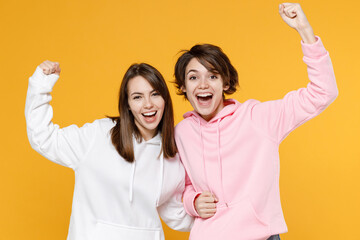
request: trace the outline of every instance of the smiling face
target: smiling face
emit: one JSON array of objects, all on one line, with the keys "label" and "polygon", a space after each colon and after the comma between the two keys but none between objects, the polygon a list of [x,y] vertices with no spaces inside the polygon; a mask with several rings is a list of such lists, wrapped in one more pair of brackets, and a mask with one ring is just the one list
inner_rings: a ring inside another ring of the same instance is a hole
[{"label": "smiling face", "polygon": [[210,71],[201,64],[196,58],[192,58],[186,67],[185,74],[185,86],[182,86],[182,90],[186,95],[187,98],[196,112],[200,115],[207,121],[208,121],[212,118],[219,112],[223,109],[224,105],[223,98],[223,91],[229,88],[223,86],[223,81],[219,73],[213,72]]},{"label": "smiling face", "polygon": [[137,76],[128,81],[128,103],[131,113],[133,114],[135,123],[145,141],[149,140],[157,134],[158,126],[162,118],[165,106],[165,102],[163,98],[157,90],[155,90],[145,78],[141,76]]}]

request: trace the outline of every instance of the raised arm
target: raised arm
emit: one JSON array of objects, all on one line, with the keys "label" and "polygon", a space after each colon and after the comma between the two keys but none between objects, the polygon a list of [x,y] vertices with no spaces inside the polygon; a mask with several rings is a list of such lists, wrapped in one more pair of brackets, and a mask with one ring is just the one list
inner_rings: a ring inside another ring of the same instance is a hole
[{"label": "raised arm", "polygon": [[299,4],[282,4],[280,7],[280,15],[288,25],[296,29],[302,37],[301,43],[304,56],[303,59],[307,66],[308,75],[310,82],[306,88],[301,88],[295,91],[289,92],[283,99],[255,104],[252,108],[252,112],[251,117],[256,126],[264,131],[268,135],[277,142],[281,142],[291,131],[305,122],[310,119],[321,113],[328,105],[334,101],[338,94],[338,90],[332,65],[329,54],[324,47],[320,38],[313,36],[312,29],[305,16]]},{"label": "raised arm", "polygon": [[27,133],[31,146],[42,155],[54,162],[59,164],[65,166],[75,169],[79,161],[83,159],[95,138],[95,124],[85,124],[81,129],[74,125],[60,129],[58,125],[52,123],[53,110],[49,103],[52,98],[50,94],[54,85],[59,78],[60,70],[59,64],[55,62],[46,61],[38,66],[32,77],[30,77],[26,100],[25,113],[27,128]]}]

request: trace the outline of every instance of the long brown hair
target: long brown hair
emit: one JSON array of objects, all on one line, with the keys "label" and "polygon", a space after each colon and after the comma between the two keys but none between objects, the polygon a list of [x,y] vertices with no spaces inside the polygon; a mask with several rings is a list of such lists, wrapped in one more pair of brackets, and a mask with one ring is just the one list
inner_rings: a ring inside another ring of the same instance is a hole
[{"label": "long brown hair", "polygon": [[118,152],[127,162],[134,162],[134,157],[133,134],[138,142],[142,142],[142,137],[140,132],[135,123],[134,118],[129,108],[128,101],[128,84],[130,80],[137,76],[140,76],[146,79],[152,87],[160,93],[165,102],[164,112],[161,120],[157,128],[161,135],[162,139],[162,152],[164,157],[167,158],[174,157],[177,151],[177,150],[174,138],[174,122],[172,101],[165,81],[163,77],[159,71],[150,65],[145,63],[131,65],[125,74],[120,87],[118,109],[120,115],[117,117],[109,117],[117,124],[110,130],[112,142]]},{"label": "long brown hair", "polygon": [[187,99],[186,93],[183,92],[182,89],[185,85],[185,74],[186,68],[190,61],[195,57],[209,72],[216,72],[220,74],[223,80],[223,85],[229,88],[223,92],[226,94],[231,94],[235,92],[238,85],[238,74],[235,68],[234,68],[226,54],[224,53],[220,47],[210,44],[203,44],[194,46],[189,50],[185,50],[181,51],[182,55],[178,59],[175,66],[175,84],[177,88],[177,95],[184,95]]}]

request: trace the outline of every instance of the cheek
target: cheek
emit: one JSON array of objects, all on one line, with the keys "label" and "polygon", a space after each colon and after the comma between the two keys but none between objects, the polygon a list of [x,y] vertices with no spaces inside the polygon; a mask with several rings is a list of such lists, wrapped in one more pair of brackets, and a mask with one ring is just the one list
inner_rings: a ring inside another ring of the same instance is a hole
[{"label": "cheek", "polygon": [[213,89],[217,92],[215,93],[222,95],[224,90],[225,90],[225,87],[224,87],[222,82],[215,82],[217,83],[213,85]]},{"label": "cheek", "polygon": [[130,111],[135,118],[137,115],[137,113],[133,110],[135,109],[130,108]]},{"label": "cheek", "polygon": [[161,101],[160,99],[158,104],[159,110],[160,108],[163,113],[165,108],[165,103],[164,99],[161,98]]},{"label": "cheek", "polygon": [[186,84],[182,87],[182,91],[185,92],[190,92],[190,93],[195,89],[197,84],[196,81],[193,80],[193,81],[186,80],[185,83]]},{"label": "cheek", "polygon": [[188,84],[187,84],[185,88],[184,86],[184,90],[186,91],[183,91],[186,95],[187,98],[192,97],[192,93],[194,92],[195,88],[194,84],[190,84],[192,83]]},{"label": "cheek", "polygon": [[129,108],[133,115],[137,114],[140,110],[142,108],[139,106],[140,104],[130,101],[128,101],[128,104]]}]

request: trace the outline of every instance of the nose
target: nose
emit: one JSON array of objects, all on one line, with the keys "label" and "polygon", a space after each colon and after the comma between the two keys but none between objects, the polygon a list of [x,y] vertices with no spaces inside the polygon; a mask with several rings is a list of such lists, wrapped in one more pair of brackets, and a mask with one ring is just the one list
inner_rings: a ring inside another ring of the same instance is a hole
[{"label": "nose", "polygon": [[203,77],[203,78],[200,79],[199,83],[199,87],[200,89],[204,89],[208,88],[209,84],[208,86],[208,80],[207,79]]},{"label": "nose", "polygon": [[151,97],[147,97],[146,99],[145,97],[144,108],[147,109],[151,109],[153,107],[153,103]]}]

